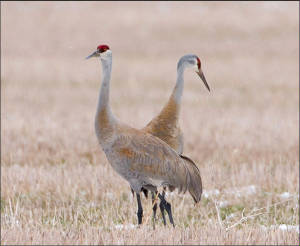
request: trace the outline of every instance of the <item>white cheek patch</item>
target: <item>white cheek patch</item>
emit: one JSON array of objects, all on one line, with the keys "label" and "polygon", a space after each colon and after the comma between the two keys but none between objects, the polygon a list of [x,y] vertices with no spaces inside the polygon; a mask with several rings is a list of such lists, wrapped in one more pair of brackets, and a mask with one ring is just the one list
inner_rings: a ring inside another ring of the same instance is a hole
[{"label": "white cheek patch", "polygon": [[195,71],[199,71],[198,66],[196,63],[193,67],[195,70]]},{"label": "white cheek patch", "polygon": [[110,51],[112,50],[107,50],[104,52],[100,53],[101,58],[105,59],[109,57],[111,57],[112,52]]}]

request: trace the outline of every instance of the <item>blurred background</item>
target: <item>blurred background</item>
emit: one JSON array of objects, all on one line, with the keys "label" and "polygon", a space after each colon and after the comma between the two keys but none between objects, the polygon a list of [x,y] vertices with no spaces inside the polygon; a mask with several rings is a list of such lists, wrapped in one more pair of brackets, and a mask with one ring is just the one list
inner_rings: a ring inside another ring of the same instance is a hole
[{"label": "blurred background", "polygon": [[[201,60],[203,70],[211,90],[210,94],[194,71],[186,70],[180,122],[185,138],[184,153],[194,159],[200,168],[205,189],[236,187],[254,185],[273,194],[288,192],[299,195],[299,18],[299,2],[247,2],[1,2],[1,140],[2,190],[1,199],[9,199],[18,191],[40,194],[51,188],[50,193],[56,194],[58,188],[47,183],[52,177],[43,176],[45,188],[37,188],[29,179],[36,167],[64,166],[66,171],[73,166],[80,170],[78,176],[68,176],[78,189],[86,189],[79,177],[89,177],[90,173],[83,174],[86,166],[95,166],[97,175],[101,178],[100,185],[90,189],[111,190],[117,196],[129,192],[127,183],[113,172],[97,142],[94,130],[94,118],[102,73],[100,61],[96,59],[85,60],[86,56],[93,52],[100,43],[109,45],[113,53],[113,63],[110,100],[114,114],[122,121],[136,128],[142,128],[159,112],[170,95],[176,80],[176,66],[180,57],[189,53],[196,54]],[[101,202],[95,193],[91,193],[90,201]],[[16,187],[12,189],[15,179],[25,179]],[[265,206],[266,197],[262,198],[256,205]],[[294,216],[292,221],[283,222],[300,224]],[[13,176],[23,172],[25,176]],[[274,201],[273,195],[267,199]],[[252,199],[245,203],[251,205]],[[28,203],[29,208],[35,205]]]}]

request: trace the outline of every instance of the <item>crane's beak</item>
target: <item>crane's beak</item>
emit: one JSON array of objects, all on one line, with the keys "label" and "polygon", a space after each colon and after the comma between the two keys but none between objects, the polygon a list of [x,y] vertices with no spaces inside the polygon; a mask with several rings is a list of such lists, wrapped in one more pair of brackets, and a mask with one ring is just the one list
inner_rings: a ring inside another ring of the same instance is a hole
[{"label": "crane's beak", "polygon": [[90,59],[90,58],[99,56],[98,52],[96,51],[94,52],[90,55],[85,58],[86,59]]},{"label": "crane's beak", "polygon": [[199,71],[196,71],[196,72],[202,80],[208,90],[210,91],[210,88],[207,82],[203,72],[200,67]]}]

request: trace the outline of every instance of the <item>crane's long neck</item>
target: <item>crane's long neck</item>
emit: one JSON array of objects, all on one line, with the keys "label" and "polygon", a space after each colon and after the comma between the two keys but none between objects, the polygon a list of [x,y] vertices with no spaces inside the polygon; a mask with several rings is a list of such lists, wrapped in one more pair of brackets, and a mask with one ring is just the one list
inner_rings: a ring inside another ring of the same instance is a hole
[{"label": "crane's long neck", "polygon": [[98,104],[97,113],[101,112],[104,109],[110,109],[109,100],[110,83],[111,75],[112,64],[112,60],[111,59],[109,60],[102,60],[102,68],[103,74],[102,83],[100,91],[99,99]]},{"label": "crane's long neck", "polygon": [[184,65],[181,63],[179,63],[177,69],[177,77],[176,84],[171,95],[170,99],[172,99],[179,105],[180,105],[183,92],[184,86]]},{"label": "crane's long neck", "polygon": [[112,114],[109,102],[110,81],[111,75],[112,62],[111,58],[106,60],[101,60],[102,64],[103,74],[102,83],[99,95],[98,103],[95,120],[95,126],[97,135],[100,142],[101,143],[103,143],[112,136],[114,128],[115,120],[114,116]]},{"label": "crane's long neck", "polygon": [[179,115],[181,99],[183,91],[184,84],[183,75],[184,71],[184,67],[180,63],[177,69],[177,79],[176,84],[170,97],[168,101],[160,113],[157,117],[159,118],[159,123],[162,125],[166,124],[167,127],[173,126],[173,127],[177,126],[178,119]]}]

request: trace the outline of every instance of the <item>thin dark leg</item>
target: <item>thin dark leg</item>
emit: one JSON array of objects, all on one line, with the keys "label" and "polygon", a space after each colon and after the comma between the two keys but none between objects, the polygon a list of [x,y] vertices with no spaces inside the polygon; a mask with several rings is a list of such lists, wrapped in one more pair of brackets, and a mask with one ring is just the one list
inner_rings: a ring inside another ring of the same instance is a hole
[{"label": "thin dark leg", "polygon": [[165,207],[169,217],[170,222],[173,226],[174,228],[175,226],[173,219],[171,207],[171,204],[168,202],[166,202]]},{"label": "thin dark leg", "polygon": [[137,195],[138,209],[137,215],[138,219],[138,223],[139,225],[142,224],[143,210],[140,198],[140,194],[135,194]]},{"label": "thin dark leg", "polygon": [[[163,195],[159,194],[158,196],[161,200],[160,207],[164,207],[166,210],[168,214],[170,222],[173,226],[174,228],[175,226],[173,219],[171,207],[171,204],[165,200],[165,191],[163,191]],[[165,225],[165,221],[163,211],[162,212],[164,221],[164,225]]]},{"label": "thin dark leg", "polygon": [[[163,222],[165,226],[166,224],[165,209],[165,206],[162,201],[160,201],[159,206],[161,214],[162,218],[163,216]],[[158,196],[161,200],[161,194],[158,194]]]},{"label": "thin dark leg", "polygon": [[160,200],[160,209],[162,214],[164,225],[166,225],[165,214],[164,216],[165,205],[163,201],[165,201],[165,189],[164,187],[162,194],[160,198],[161,202]]}]

